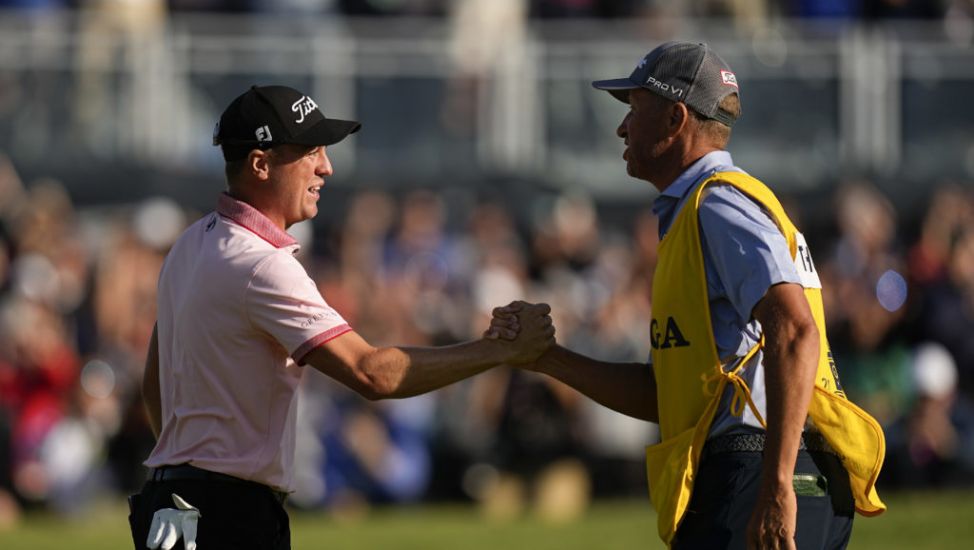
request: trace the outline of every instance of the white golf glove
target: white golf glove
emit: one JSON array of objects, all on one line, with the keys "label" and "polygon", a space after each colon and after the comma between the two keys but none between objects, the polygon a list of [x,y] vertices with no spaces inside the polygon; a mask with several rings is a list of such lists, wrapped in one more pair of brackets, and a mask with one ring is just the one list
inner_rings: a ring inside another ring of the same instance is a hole
[{"label": "white golf glove", "polygon": [[200,511],[195,507],[191,505],[178,495],[173,492],[172,497],[177,509],[168,508],[157,510],[154,514],[146,543],[149,549],[154,550],[158,548],[165,550],[171,550],[179,539],[183,537],[185,550],[196,550],[197,523],[201,515]]}]

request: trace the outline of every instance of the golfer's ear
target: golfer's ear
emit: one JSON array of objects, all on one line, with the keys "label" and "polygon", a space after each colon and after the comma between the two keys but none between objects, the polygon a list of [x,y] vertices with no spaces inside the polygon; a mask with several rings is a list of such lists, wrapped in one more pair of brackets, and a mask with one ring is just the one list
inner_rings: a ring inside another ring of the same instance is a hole
[{"label": "golfer's ear", "polygon": [[258,149],[252,149],[246,160],[247,169],[256,177],[261,181],[265,181],[269,178],[270,160],[270,152]]}]

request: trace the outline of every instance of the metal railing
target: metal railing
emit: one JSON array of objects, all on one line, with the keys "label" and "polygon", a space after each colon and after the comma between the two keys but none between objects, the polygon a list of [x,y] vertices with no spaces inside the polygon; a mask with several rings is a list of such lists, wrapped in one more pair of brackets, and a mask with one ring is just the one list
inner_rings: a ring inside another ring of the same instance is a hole
[{"label": "metal railing", "polygon": [[[782,21],[751,31],[720,21],[589,21],[560,24],[535,22],[493,36],[494,42],[464,43],[447,20],[314,18],[299,20],[261,16],[164,16],[134,23],[70,12],[34,16],[0,12],[0,149],[20,163],[124,162],[207,171],[219,170],[220,158],[210,145],[210,131],[223,106],[252,83],[284,83],[309,91],[329,115],[361,119],[364,131],[333,151],[335,162],[366,178],[419,182],[459,175],[514,174],[610,196],[643,192],[622,176],[621,145],[613,133],[626,107],[589,87],[590,80],[626,75],[646,50],[669,38],[707,40],[735,69],[742,84],[744,116],[735,128],[730,150],[745,168],[784,189],[807,189],[855,174],[908,182],[974,177],[974,112],[966,103],[974,94],[974,48],[965,32],[945,32],[942,24],[865,27],[848,23],[824,25]],[[463,50],[481,47],[478,59],[464,59]]]}]

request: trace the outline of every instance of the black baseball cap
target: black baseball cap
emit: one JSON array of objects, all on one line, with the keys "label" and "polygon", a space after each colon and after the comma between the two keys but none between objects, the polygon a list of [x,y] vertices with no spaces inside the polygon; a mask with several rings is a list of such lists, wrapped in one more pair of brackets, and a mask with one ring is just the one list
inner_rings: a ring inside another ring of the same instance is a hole
[{"label": "black baseball cap", "polygon": [[648,89],[667,99],[682,102],[701,115],[730,126],[736,121],[737,116],[719,108],[720,101],[732,93],[740,94],[736,75],[724,61],[704,43],[682,42],[673,41],[662,44],[643,57],[629,77],[616,79],[596,81],[592,83],[595,88],[608,91],[619,100],[628,103],[629,90],[640,88]]},{"label": "black baseball cap", "polygon": [[326,118],[312,98],[297,90],[284,86],[255,86],[232,101],[222,114],[213,132],[213,145],[221,145],[225,160],[230,161],[246,157],[252,149],[268,149],[279,144],[294,144],[312,146],[327,146],[337,143],[350,134],[360,130],[360,122]]}]

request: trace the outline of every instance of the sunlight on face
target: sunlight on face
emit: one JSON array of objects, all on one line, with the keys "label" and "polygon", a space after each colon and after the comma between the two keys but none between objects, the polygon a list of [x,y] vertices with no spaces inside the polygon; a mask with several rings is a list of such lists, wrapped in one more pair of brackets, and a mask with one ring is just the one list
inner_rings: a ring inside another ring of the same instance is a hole
[{"label": "sunlight on face", "polygon": [[317,202],[320,197],[320,190],[328,176],[332,175],[333,170],[324,146],[311,147],[296,145],[281,145],[273,149],[271,163],[272,167],[271,178],[276,189],[278,202],[286,228],[295,223],[313,218],[318,212]]}]

